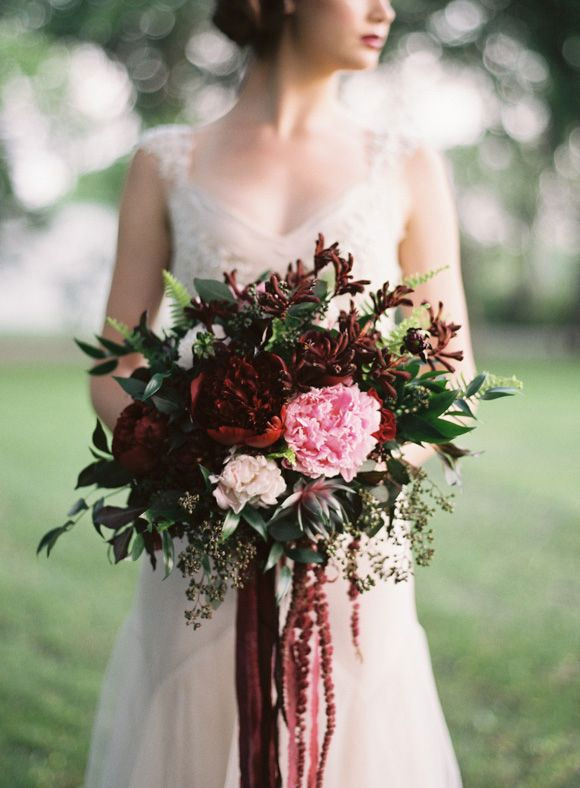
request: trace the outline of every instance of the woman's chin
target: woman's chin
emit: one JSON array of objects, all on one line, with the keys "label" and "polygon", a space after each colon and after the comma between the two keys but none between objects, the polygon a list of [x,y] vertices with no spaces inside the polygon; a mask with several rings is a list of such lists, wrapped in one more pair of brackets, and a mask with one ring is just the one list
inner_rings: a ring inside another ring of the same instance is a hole
[{"label": "woman's chin", "polygon": [[363,53],[356,55],[344,60],[341,65],[337,66],[337,70],[346,71],[362,71],[375,69],[380,62],[379,53]]},{"label": "woman's chin", "polygon": [[344,59],[349,61],[349,64],[343,67],[352,70],[371,70],[377,67],[380,61],[380,56],[383,48],[378,48],[372,47],[362,42],[352,49]]}]

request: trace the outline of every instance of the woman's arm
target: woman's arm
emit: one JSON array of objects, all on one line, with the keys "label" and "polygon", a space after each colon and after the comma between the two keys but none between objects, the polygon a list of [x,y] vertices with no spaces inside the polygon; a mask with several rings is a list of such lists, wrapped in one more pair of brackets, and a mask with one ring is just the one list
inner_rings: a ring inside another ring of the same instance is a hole
[{"label": "woman's arm", "polygon": [[[443,302],[443,320],[461,325],[457,334],[449,343],[447,350],[463,350],[463,361],[450,360],[455,369],[449,378],[452,385],[459,386],[458,376],[461,372],[468,381],[476,374],[476,368],[471,339],[470,327],[461,271],[459,230],[455,204],[445,160],[442,154],[428,146],[419,146],[406,161],[404,177],[408,188],[409,208],[404,236],[399,246],[399,262],[404,276],[448,265],[449,267],[418,287],[412,295],[415,306],[427,299],[437,313],[439,300]],[[436,451],[429,445],[422,447],[411,443],[403,452],[406,459],[415,465],[420,465]],[[405,317],[411,312],[411,307],[402,307]],[[430,367],[425,363],[420,371],[426,371]]]},{"label": "woman's arm", "polygon": [[[120,206],[116,257],[101,335],[119,342],[119,335],[106,321],[106,316],[112,316],[132,327],[137,324],[143,311],[147,309],[148,325],[152,324],[158,312],[163,295],[162,269],[168,267],[170,256],[170,240],[163,184],[155,157],[139,147],[131,161],[125,181]],[[132,401],[111,375],[90,377],[90,395],[92,404],[99,418],[112,432],[119,413]],[[129,376],[136,367],[144,365],[142,354],[134,353],[120,358],[114,376]]]}]

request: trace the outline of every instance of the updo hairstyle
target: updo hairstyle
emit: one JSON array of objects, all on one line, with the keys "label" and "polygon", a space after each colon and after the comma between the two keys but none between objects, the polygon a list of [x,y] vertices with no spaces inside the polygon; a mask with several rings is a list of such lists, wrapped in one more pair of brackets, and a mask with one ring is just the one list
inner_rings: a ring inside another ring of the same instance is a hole
[{"label": "updo hairstyle", "polygon": [[283,27],[284,17],[284,5],[283,0],[258,0],[259,14],[255,13],[250,0],[215,0],[215,8],[212,17],[212,21],[217,28],[231,40],[241,47],[250,46],[258,57],[263,57],[276,50]]}]

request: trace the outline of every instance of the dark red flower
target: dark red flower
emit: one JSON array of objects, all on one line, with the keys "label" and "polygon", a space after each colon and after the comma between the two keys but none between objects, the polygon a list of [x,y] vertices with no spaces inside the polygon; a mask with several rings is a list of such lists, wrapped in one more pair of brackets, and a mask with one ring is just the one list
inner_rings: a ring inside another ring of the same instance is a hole
[{"label": "dark red flower", "polygon": [[197,490],[203,490],[205,482],[199,467],[201,465],[215,472],[219,472],[223,464],[227,450],[209,437],[205,430],[194,430],[181,445],[171,450],[167,456],[165,479],[173,486],[180,489]]},{"label": "dark red flower", "polygon": [[168,429],[167,418],[153,407],[137,400],[125,408],[119,416],[115,425],[112,442],[112,454],[119,463],[136,476],[143,476],[153,471],[161,459],[163,446],[167,437]]},{"label": "dark red flower", "polygon": [[341,332],[334,335],[328,332],[313,329],[306,332],[300,337],[297,348],[293,355],[293,368],[298,387],[304,389],[314,386],[320,387],[334,385],[340,383],[347,385],[352,382],[356,367],[353,361],[355,354],[346,332]]},{"label": "dark red flower", "polygon": [[338,321],[339,329],[348,335],[350,343],[354,350],[355,358],[355,362],[359,368],[363,364],[371,362],[376,356],[377,352],[377,343],[381,337],[380,332],[375,329],[372,321],[367,321],[362,328],[359,321],[360,316],[352,299],[351,298],[349,311],[340,310]]},{"label": "dark red flower", "polygon": [[409,380],[411,377],[411,372],[398,368],[402,365],[408,363],[409,358],[404,356],[398,356],[380,348],[377,348],[376,356],[371,369],[371,374],[374,380],[382,385],[386,390],[389,396],[393,399],[397,399],[397,392],[393,384],[398,379]]},{"label": "dark red flower", "polygon": [[402,284],[397,285],[393,290],[389,290],[389,283],[387,280],[379,290],[370,293],[371,300],[373,304],[374,319],[378,320],[386,311],[399,305],[413,306],[413,302],[407,295],[414,292],[414,289]]},{"label": "dark red flower", "polygon": [[278,355],[265,352],[253,359],[246,359],[232,353],[218,359],[211,360],[204,371],[191,381],[191,411],[193,419],[216,441],[225,445],[246,445],[261,448],[274,444],[284,433],[284,402],[291,385],[291,378],[285,363]]},{"label": "dark red flower", "polygon": [[428,354],[427,362],[433,371],[437,368],[435,362],[439,362],[450,372],[454,372],[455,368],[447,359],[453,359],[459,361],[463,360],[463,350],[457,350],[453,351],[445,350],[462,325],[444,321],[441,317],[443,307],[443,303],[439,300],[437,314],[435,314],[431,305],[425,300],[420,303],[427,307],[431,323],[428,330],[434,341],[430,345],[427,352]]},{"label": "dark red flower", "polygon": [[377,440],[379,444],[381,444],[395,439],[397,430],[396,418],[394,412],[385,406],[382,399],[375,389],[370,388],[367,393],[379,402],[381,407],[381,422],[378,430],[372,434]]},{"label": "dark red flower", "polygon": [[314,282],[304,279],[294,288],[290,287],[287,282],[281,279],[278,274],[273,273],[265,283],[265,291],[257,293],[257,300],[263,312],[274,317],[284,318],[291,307],[303,303],[311,303],[320,304],[320,300],[313,292]]},{"label": "dark red flower", "polygon": [[420,358],[423,362],[427,362],[427,353],[431,348],[428,337],[428,333],[418,328],[411,327],[407,331],[400,349],[400,353],[408,352]]},{"label": "dark red flower", "polygon": [[330,247],[325,247],[324,235],[319,232],[315,246],[314,261],[314,270],[316,274],[323,268],[330,263],[333,265],[335,272],[335,284],[333,296],[340,295],[348,293],[352,295],[363,292],[366,285],[370,284],[370,280],[359,280],[353,281],[352,270],[354,263],[354,257],[350,252],[347,259],[341,257],[338,242],[334,242]]}]

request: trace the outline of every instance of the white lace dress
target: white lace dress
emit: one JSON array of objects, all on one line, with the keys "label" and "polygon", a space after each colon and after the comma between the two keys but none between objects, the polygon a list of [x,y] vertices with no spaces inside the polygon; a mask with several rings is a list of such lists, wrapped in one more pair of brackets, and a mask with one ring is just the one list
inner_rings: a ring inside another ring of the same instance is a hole
[{"label": "white lace dress", "polygon": [[[167,580],[144,559],[133,606],[117,638],[105,678],[94,728],[85,788],[238,788],[238,729],[235,688],[235,596],[231,593],[218,611],[195,632],[184,620],[186,581],[176,569]],[[336,724],[324,773],[327,788],[459,788],[461,778],[436,689],[424,630],[417,620],[413,578],[401,583],[380,583],[360,596],[360,641],[364,662],[357,660],[350,635],[350,608],[346,583],[340,578],[327,586],[333,642]],[[370,279],[377,288],[387,279],[393,284],[401,280],[396,248],[404,230],[405,194],[398,177],[403,156],[414,143],[394,133],[369,131],[369,170],[358,184],[285,235],[272,235],[188,181],[187,171],[192,151],[192,128],[184,125],[164,125],[145,132],[139,144],[154,156],[166,183],[173,238],[172,270],[193,293],[193,276],[221,278],[221,271],[237,268],[239,281],[255,277],[266,269],[284,271],[288,262],[297,258],[311,259],[318,230],[329,244],[338,239],[342,251],[354,254],[356,278]],[[285,776],[287,733],[281,721],[279,758]]]}]

